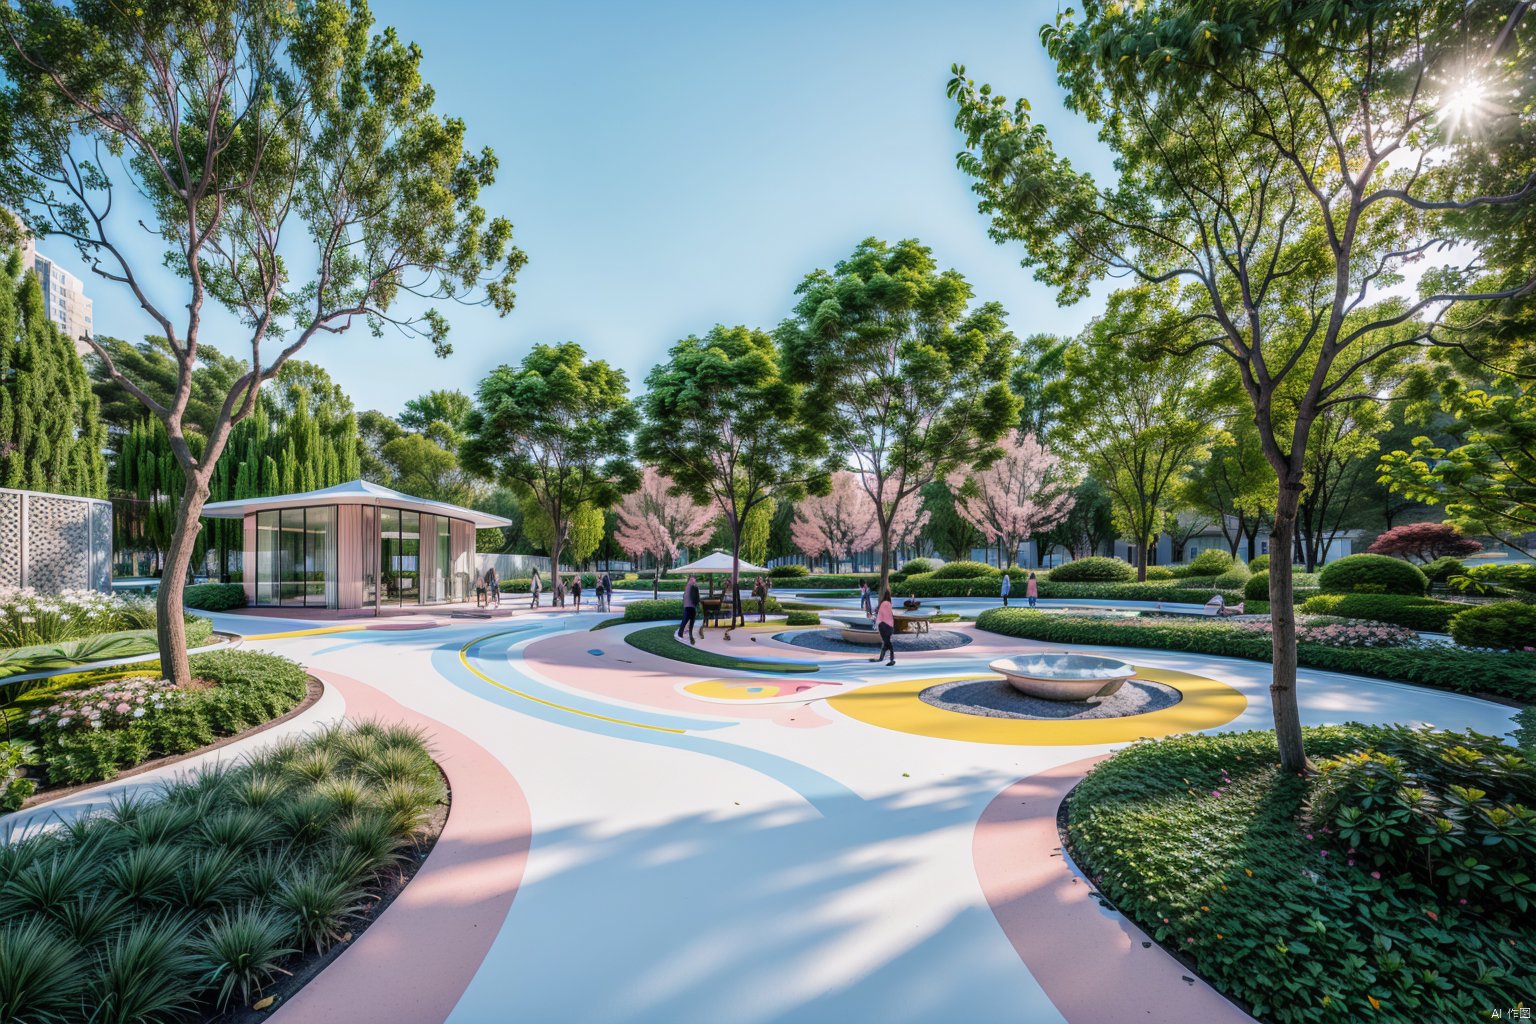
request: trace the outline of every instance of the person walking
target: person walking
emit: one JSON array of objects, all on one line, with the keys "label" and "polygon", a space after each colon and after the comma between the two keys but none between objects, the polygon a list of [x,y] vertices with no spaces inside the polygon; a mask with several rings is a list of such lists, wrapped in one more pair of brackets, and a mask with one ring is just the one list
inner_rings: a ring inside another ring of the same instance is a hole
[{"label": "person walking", "polygon": [[530,610],[540,607],[540,598],[542,586],[540,571],[535,567],[531,573],[529,590],[531,597],[530,606]]},{"label": "person walking", "polygon": [[760,622],[765,621],[765,616],[764,612],[766,605],[766,590],[763,577],[759,575],[754,578],[752,590],[752,595],[757,602],[759,607],[760,617]]},{"label": "person walking", "polygon": [[475,577],[475,584],[476,604],[477,608],[482,608],[486,606],[487,600],[486,580],[484,576],[477,574]]},{"label": "person walking", "polygon": [[490,603],[499,608],[500,600],[500,592],[499,579],[494,565],[487,567],[485,575],[485,581]]},{"label": "person walking", "polygon": [[891,593],[887,587],[881,594],[874,618],[881,640],[881,647],[876,656],[869,659],[870,662],[878,662],[888,654],[887,666],[894,666],[894,649],[892,639],[894,632],[894,616]]},{"label": "person walking", "polygon": [[681,640],[686,629],[688,639],[691,644],[696,645],[693,630],[700,602],[700,594],[695,577],[690,575],[686,580],[683,602],[683,618],[674,636]]},{"label": "person walking", "polygon": [[565,599],[565,578],[559,573],[557,569],[552,569],[552,607],[556,607],[563,608]]},{"label": "person walking", "polygon": [[573,599],[573,610],[579,613],[582,593],[582,576],[578,573],[571,577],[571,592]]},{"label": "person walking", "polygon": [[771,598],[771,593],[773,586],[772,578],[766,575],[763,579],[763,598],[760,608],[760,622],[766,622],[766,607],[768,602]]},{"label": "person walking", "polygon": [[598,580],[600,610],[606,613],[611,610],[612,582],[610,574],[606,570]]},{"label": "person walking", "polygon": [[1008,607],[1009,596],[1011,592],[1011,573],[1006,570],[1002,574],[1000,591],[1003,607]]},{"label": "person walking", "polygon": [[860,586],[860,598],[861,608],[866,617],[873,618],[872,603],[872,593],[869,585],[867,581],[861,581]]},{"label": "person walking", "polygon": [[1027,577],[1026,586],[1026,595],[1028,607],[1033,608],[1037,607],[1038,593],[1038,581],[1035,572],[1031,571]]}]

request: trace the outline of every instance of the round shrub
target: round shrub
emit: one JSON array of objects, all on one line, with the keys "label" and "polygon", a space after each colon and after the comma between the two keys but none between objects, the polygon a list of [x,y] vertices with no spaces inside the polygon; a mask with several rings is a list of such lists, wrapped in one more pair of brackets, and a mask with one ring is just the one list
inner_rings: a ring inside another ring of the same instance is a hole
[{"label": "round shrub", "polygon": [[183,593],[183,603],[186,608],[208,611],[221,611],[245,607],[246,601],[243,585],[234,583],[207,583],[187,586]]},{"label": "round shrub", "polygon": [[1445,633],[1452,617],[1458,614],[1465,606],[1457,603],[1424,597],[1371,593],[1321,594],[1307,597],[1300,607],[1304,614],[1332,615],[1390,623],[1423,632]]},{"label": "round shrub", "polygon": [[1248,565],[1249,571],[1256,574],[1267,572],[1270,560],[1270,556],[1266,554],[1256,556],[1249,560]]},{"label": "round shrub", "polygon": [[819,625],[820,621],[818,613],[814,611],[798,610],[787,611],[786,626],[810,626]]},{"label": "round shrub", "polygon": [[1256,571],[1251,575],[1243,586],[1244,601],[1267,601],[1269,597],[1269,577],[1267,568],[1263,571]]},{"label": "round shrub", "polygon": [[1403,560],[1382,555],[1358,554],[1348,556],[1326,565],[1319,574],[1319,587],[1323,593],[1334,594],[1368,593],[1421,596],[1428,591],[1428,579],[1419,568]]},{"label": "round shrub", "polygon": [[802,564],[794,563],[789,563],[772,568],[769,573],[770,577],[776,579],[786,579],[803,578],[810,574],[808,567]]},{"label": "round shrub", "polygon": [[1228,569],[1216,577],[1212,582],[1212,587],[1216,589],[1239,589],[1244,587],[1251,574],[1247,568],[1241,563],[1234,562]]},{"label": "round shrub", "polygon": [[1219,575],[1229,570],[1233,565],[1233,559],[1227,552],[1217,549],[1208,549],[1199,553],[1188,565],[1189,575],[1193,576],[1210,575]]},{"label": "round shrub", "polygon": [[934,570],[932,578],[939,579],[971,579],[990,576],[998,573],[997,569],[982,562],[961,560],[947,563]]},{"label": "round shrub", "polygon": [[1421,569],[1431,583],[1444,584],[1450,577],[1463,575],[1466,571],[1464,564],[1460,559],[1449,556],[1443,556],[1429,563]]},{"label": "round shrub", "polygon": [[1148,566],[1146,573],[1146,579],[1149,581],[1165,581],[1177,578],[1175,573],[1171,568],[1164,566]]},{"label": "round shrub", "polygon": [[930,559],[918,557],[910,559],[901,566],[900,573],[905,576],[910,576],[916,574],[934,572],[939,565]]},{"label": "round shrub", "polygon": [[1517,602],[1501,602],[1473,607],[1457,614],[1450,620],[1449,631],[1458,644],[1470,647],[1508,649],[1529,648],[1536,644],[1536,606]]},{"label": "round shrub", "polygon": [[1127,582],[1136,579],[1136,569],[1126,561],[1117,558],[1097,556],[1091,556],[1070,562],[1051,570],[1049,579],[1058,582]]}]

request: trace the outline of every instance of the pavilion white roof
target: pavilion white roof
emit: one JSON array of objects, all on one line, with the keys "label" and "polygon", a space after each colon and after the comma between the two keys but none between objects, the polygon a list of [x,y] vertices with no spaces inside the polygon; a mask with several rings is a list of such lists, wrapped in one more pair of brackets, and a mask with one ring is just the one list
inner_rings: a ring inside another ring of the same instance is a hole
[{"label": "pavilion white roof", "polygon": [[470,521],[479,529],[510,526],[512,521],[499,516],[447,503],[415,497],[378,484],[359,479],[330,487],[300,493],[239,499],[210,503],[204,506],[201,515],[212,518],[239,519],[249,513],[266,510],[321,505],[366,505],[401,508],[406,510],[445,516]]},{"label": "pavilion white roof", "polygon": [[[711,553],[689,564],[672,568],[667,571],[675,574],[700,573],[729,574],[732,570],[732,557],[730,553],[717,549]],[[738,570],[743,573],[767,573],[769,570],[742,559],[738,563]]]}]

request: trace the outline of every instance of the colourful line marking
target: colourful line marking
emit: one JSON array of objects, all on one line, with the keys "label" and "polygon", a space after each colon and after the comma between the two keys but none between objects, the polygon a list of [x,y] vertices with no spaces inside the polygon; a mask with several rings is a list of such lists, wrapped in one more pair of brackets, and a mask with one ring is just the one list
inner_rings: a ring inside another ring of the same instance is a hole
[{"label": "colourful line marking", "polygon": [[272,633],[243,635],[243,640],[268,640],[332,634],[357,631],[361,631],[369,627],[358,625],[347,625],[344,626],[321,627]]},{"label": "colourful line marking", "polygon": [[523,630],[510,630],[486,635],[472,640],[459,649],[458,656],[463,666],[480,679],[509,693],[532,702],[572,714],[610,723],[640,729],[673,734],[684,734],[686,730],[639,723],[586,711],[544,699],[516,689],[501,683],[477,669],[469,661],[468,652],[471,648],[487,641]]}]

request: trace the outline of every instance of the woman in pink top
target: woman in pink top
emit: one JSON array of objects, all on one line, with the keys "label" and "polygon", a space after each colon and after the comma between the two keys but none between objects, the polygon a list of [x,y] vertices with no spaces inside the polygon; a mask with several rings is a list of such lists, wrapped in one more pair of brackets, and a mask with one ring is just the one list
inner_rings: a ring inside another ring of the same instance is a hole
[{"label": "woman in pink top", "polygon": [[1027,605],[1031,608],[1035,608],[1037,604],[1038,594],[1038,583],[1035,572],[1031,571],[1027,577],[1026,588]]},{"label": "woman in pink top", "polygon": [[881,593],[875,616],[875,620],[881,639],[881,647],[876,657],[868,659],[872,662],[879,662],[883,656],[889,655],[888,666],[894,666],[894,651],[892,640],[894,629],[894,617],[891,592],[887,587]]}]

